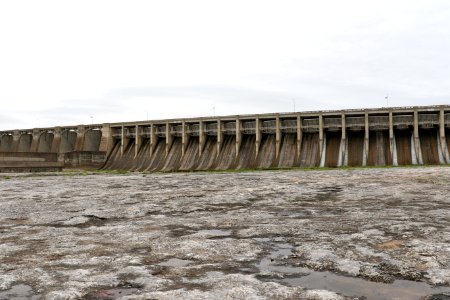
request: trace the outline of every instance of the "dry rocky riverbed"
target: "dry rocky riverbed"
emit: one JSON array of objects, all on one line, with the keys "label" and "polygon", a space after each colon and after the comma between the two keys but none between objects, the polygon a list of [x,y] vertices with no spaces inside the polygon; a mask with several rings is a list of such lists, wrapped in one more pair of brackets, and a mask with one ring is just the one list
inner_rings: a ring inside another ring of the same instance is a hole
[{"label": "dry rocky riverbed", "polygon": [[109,174],[53,174],[0,176],[0,299],[450,299],[450,167],[445,167],[421,168],[367,169],[318,171],[271,171],[239,173]]}]

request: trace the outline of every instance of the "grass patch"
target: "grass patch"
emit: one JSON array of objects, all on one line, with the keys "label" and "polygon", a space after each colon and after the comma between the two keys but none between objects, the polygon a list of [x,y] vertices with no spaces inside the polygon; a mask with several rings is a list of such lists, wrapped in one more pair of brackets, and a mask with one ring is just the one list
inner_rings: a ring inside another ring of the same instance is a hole
[{"label": "grass patch", "polygon": [[126,170],[114,169],[112,170],[95,170],[91,171],[91,173],[100,174],[127,174],[130,172]]},{"label": "grass patch", "polygon": [[311,171],[346,171],[370,169],[392,169],[413,168],[444,167],[450,167],[450,165],[416,165],[394,166],[390,165],[388,166],[355,166],[333,167],[306,167],[268,168],[250,168],[242,169],[214,170],[209,170],[171,171],[151,171],[133,172],[119,169],[105,170],[66,170],[64,176],[71,176],[80,175],[84,176],[88,175],[103,174],[121,175],[133,173],[142,174],[144,178],[147,174],[164,174],[179,173],[190,174],[194,173],[199,174],[224,173],[243,173],[266,172],[275,172],[298,171],[310,172]]}]

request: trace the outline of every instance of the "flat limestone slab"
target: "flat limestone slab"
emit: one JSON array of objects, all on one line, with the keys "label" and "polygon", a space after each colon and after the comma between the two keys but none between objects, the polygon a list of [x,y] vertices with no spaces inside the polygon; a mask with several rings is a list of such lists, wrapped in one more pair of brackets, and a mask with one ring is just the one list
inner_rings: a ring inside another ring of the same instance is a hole
[{"label": "flat limestone slab", "polygon": [[368,299],[417,299],[450,293],[450,167],[430,167],[426,168],[396,168],[314,171],[271,171],[234,173],[113,174],[95,173],[86,175],[73,173],[0,176],[0,298],[22,297],[32,299],[165,299],[357,299],[364,296]]}]

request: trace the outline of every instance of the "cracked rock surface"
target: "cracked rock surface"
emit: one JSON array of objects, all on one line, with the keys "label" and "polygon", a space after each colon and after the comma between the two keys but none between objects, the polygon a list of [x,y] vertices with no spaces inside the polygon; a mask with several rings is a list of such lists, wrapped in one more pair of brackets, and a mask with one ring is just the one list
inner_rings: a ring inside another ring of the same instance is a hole
[{"label": "cracked rock surface", "polygon": [[235,173],[112,174],[45,174],[35,175],[17,174],[0,177],[0,300],[15,297],[28,299],[343,299],[450,299],[450,167],[430,167],[426,168],[401,168],[310,171],[266,171]]}]

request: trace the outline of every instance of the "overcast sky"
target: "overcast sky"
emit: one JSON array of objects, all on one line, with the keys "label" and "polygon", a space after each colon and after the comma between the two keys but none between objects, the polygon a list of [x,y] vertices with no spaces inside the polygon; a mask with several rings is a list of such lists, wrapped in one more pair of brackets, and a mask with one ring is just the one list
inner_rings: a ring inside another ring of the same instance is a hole
[{"label": "overcast sky", "polygon": [[[294,111],[311,110],[443,104],[450,104],[450,0],[406,1],[397,0],[378,1],[261,1],[166,0],[162,1],[20,1],[0,1],[0,129],[7,129],[122,121],[235,114]],[[389,93],[389,104],[384,98]]]}]

